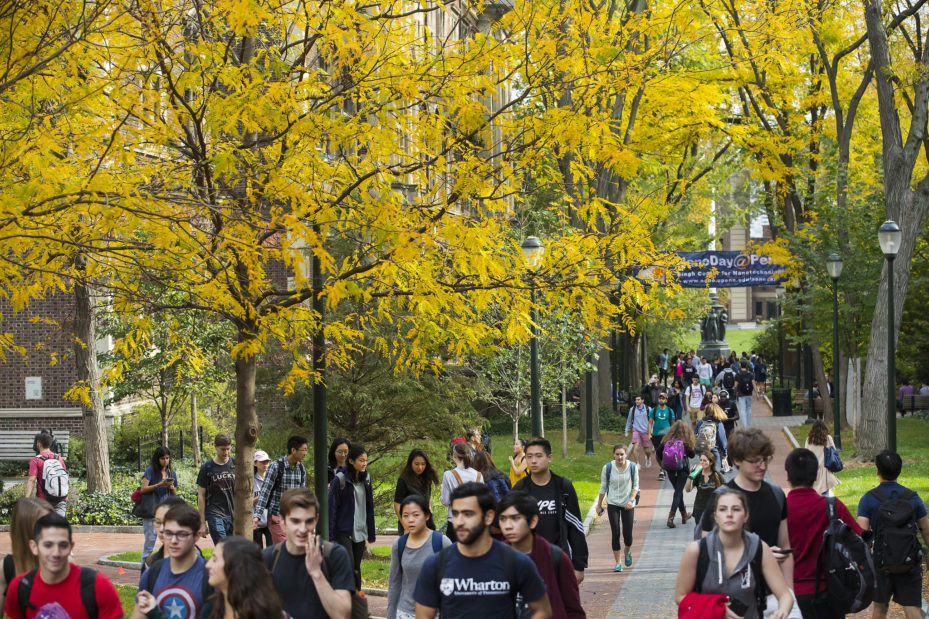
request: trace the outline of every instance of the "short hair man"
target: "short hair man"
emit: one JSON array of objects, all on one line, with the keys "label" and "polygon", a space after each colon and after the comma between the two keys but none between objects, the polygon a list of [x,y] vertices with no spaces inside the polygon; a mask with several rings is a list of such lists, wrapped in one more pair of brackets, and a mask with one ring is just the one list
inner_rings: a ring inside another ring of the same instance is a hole
[{"label": "short hair man", "polygon": [[170,496],[156,506],[153,516],[153,524],[156,535],[156,541],[161,542],[161,547],[142,559],[142,571],[147,570],[156,561],[164,558],[165,554],[164,537],[163,539],[164,518],[169,509],[175,505],[188,504],[183,498],[176,496]]},{"label": "short hair man", "polygon": [[[787,496],[788,517],[787,526],[794,559],[794,583],[797,602],[804,619],[840,619],[846,615],[841,610],[817,594],[827,590],[825,578],[820,579],[819,589],[817,590],[817,566],[822,552],[823,535],[829,524],[826,502],[826,498],[813,489],[819,469],[819,463],[815,454],[807,448],[797,448],[786,457],[785,468],[791,489]],[[836,498],[836,515],[860,535],[863,531],[845,505]]]},{"label": "short hair man", "polygon": [[700,407],[707,390],[705,386],[701,384],[697,374],[691,375],[691,384],[685,387],[684,398],[686,403],[689,416],[692,424],[696,424],[697,419],[703,414]]},{"label": "short hair man", "polygon": [[534,531],[549,542],[557,545],[567,552],[571,557],[578,583],[582,582],[588,562],[588,549],[577,494],[570,479],[552,473],[550,469],[552,458],[551,444],[547,439],[536,437],[527,444],[526,454],[529,476],[519,480],[513,489],[526,492],[536,499],[539,510],[539,523]]},{"label": "short hair man", "polygon": [[209,526],[209,534],[214,544],[233,533],[235,470],[234,458],[230,457],[231,447],[231,439],[228,434],[221,432],[214,437],[216,456],[202,465],[198,474],[197,481],[198,490],[197,499],[198,508],[202,522],[200,536],[205,537]]},{"label": "short hair man", "polygon": [[271,575],[285,611],[294,619],[307,619],[324,616],[347,619],[351,611],[351,596],[354,591],[355,582],[350,558],[345,548],[337,544],[322,541],[317,533],[319,506],[316,496],[306,488],[291,488],[281,494],[279,510],[285,532],[285,541],[263,550],[263,559]]},{"label": "short hair man", "polygon": [[[785,495],[779,487],[764,480],[765,474],[774,455],[774,445],[760,428],[742,427],[734,431],[728,442],[728,454],[737,469],[737,475],[725,485],[740,490],[746,495],[750,517],[747,528],[758,535],[771,549],[780,566],[789,587],[793,588],[793,557],[779,551],[790,548],[788,528],[788,508]],[[704,535],[713,529],[713,513],[715,509],[715,494],[709,501],[703,513],[699,529]]]},{"label": "short hair man", "polygon": [[280,503],[283,492],[292,488],[305,488],[307,475],[303,462],[308,450],[308,441],[305,437],[294,435],[289,438],[287,444],[287,456],[274,461],[269,466],[265,475],[265,480],[260,494],[253,508],[253,522],[256,527],[259,523],[265,510],[267,510],[267,525],[272,537],[273,544],[278,544],[284,541],[286,535],[280,512]]},{"label": "short hair man", "polygon": [[35,440],[38,450],[38,454],[30,460],[28,476],[25,492],[25,498],[34,496],[45,499],[52,504],[56,513],[62,517],[66,516],[67,504],[67,497],[53,496],[53,490],[45,487],[45,469],[47,462],[49,467],[60,467],[61,471],[65,471],[64,461],[60,455],[51,451],[53,439],[49,433],[41,432]]},{"label": "short hair man", "polygon": [[635,395],[634,407],[629,407],[625,429],[625,436],[628,437],[631,429],[632,433],[631,447],[629,455],[629,460],[638,461],[637,444],[644,453],[646,459],[645,468],[651,468],[652,455],[654,451],[651,440],[651,428],[650,415],[651,411],[645,403],[643,395]]},{"label": "short hair man", "polygon": [[500,527],[507,543],[531,558],[546,586],[554,619],[577,619],[587,617],[580,603],[578,584],[570,562],[570,556],[557,546],[551,544],[533,531],[540,520],[537,502],[532,496],[524,492],[511,491],[500,500],[497,510]]},{"label": "short hair man", "polygon": [[70,563],[69,557],[74,546],[71,528],[66,519],[56,513],[49,513],[37,520],[29,547],[38,560],[39,569],[19,575],[10,582],[3,611],[11,619],[66,616],[72,619],[111,619],[123,617],[123,610],[115,587],[105,575]]},{"label": "short hair man", "polygon": [[[857,521],[863,529],[874,531],[875,537],[879,535],[882,525],[879,516],[879,508],[883,501],[889,499],[908,498],[915,511],[916,524],[925,543],[929,546],[929,521],[924,503],[915,492],[896,482],[902,470],[902,459],[897,453],[884,449],[874,458],[879,482],[877,487],[864,494],[859,501]],[[887,616],[889,602],[891,598],[903,607],[907,619],[922,618],[922,563],[917,561],[915,566],[908,572],[900,574],[889,574],[876,568],[876,583],[871,616],[876,619],[882,619]]]},{"label": "short hair man", "polygon": [[534,564],[528,556],[516,551],[491,537],[489,529],[494,520],[496,508],[494,496],[486,485],[478,482],[468,482],[457,487],[451,492],[450,512],[457,543],[426,559],[420,572],[414,594],[417,619],[433,619],[439,611],[444,619],[479,617],[483,619],[507,619],[514,616],[515,602],[519,595],[527,603],[536,619],[551,617],[551,609],[545,586]]},{"label": "short hair man", "polygon": [[[150,592],[155,598],[163,616],[191,618],[198,616],[205,600],[211,592],[204,560],[196,546],[202,523],[199,511],[185,503],[172,506],[165,514],[162,529],[165,558],[156,561],[140,577],[139,590]],[[145,615],[137,605],[132,612],[133,619],[144,619]]]}]

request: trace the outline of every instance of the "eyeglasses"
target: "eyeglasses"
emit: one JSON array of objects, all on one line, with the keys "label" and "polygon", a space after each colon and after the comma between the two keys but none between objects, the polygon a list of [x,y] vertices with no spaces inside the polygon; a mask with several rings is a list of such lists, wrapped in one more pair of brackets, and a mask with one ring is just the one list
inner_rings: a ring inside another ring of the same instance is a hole
[{"label": "eyeglasses", "polygon": [[188,540],[193,534],[193,532],[187,531],[169,531],[163,529],[162,532],[163,537],[167,540],[175,539],[182,542]]},{"label": "eyeglasses", "polygon": [[752,460],[746,460],[746,462],[756,467],[766,467],[770,464],[773,459],[773,456],[766,457],[759,457]]}]

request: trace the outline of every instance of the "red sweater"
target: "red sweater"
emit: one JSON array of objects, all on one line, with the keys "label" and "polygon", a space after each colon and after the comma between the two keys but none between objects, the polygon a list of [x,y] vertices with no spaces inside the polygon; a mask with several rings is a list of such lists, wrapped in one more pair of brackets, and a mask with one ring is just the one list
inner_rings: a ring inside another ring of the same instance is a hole
[{"label": "red sweater", "polygon": [[[787,496],[788,518],[788,534],[794,557],[794,590],[796,595],[811,595],[816,593],[816,572],[817,562],[821,552],[824,532],[828,524],[826,505],[826,499],[811,488],[798,488],[790,491]],[[860,535],[863,531],[842,502],[837,499],[837,516]],[[826,591],[825,579],[821,579],[819,591]]]},{"label": "red sweater", "polygon": [[560,573],[556,579],[552,559],[551,544],[545,539],[533,533],[533,549],[529,554],[546,586],[548,595],[552,610],[552,619],[585,619],[586,615],[581,605],[578,585],[571,560],[567,553],[563,550],[560,566]]}]

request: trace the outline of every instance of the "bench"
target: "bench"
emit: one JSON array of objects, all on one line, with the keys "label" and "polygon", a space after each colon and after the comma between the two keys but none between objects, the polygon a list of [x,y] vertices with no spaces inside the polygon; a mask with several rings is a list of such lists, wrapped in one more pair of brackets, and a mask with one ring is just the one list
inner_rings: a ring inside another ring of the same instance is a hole
[{"label": "bench", "polygon": [[920,410],[929,410],[929,395],[920,395],[904,395],[902,398],[902,410],[904,413],[909,412],[911,413]]},{"label": "bench", "polygon": [[[793,408],[801,414],[805,414],[809,416],[810,407],[806,389],[795,389],[793,395]],[[823,398],[816,398],[813,402],[813,409],[816,417],[822,417],[824,413],[824,402]]]},{"label": "bench", "polygon": [[[32,448],[35,435],[35,431],[0,431],[0,461],[28,461],[35,457],[35,453]],[[67,458],[69,431],[57,431],[53,427],[54,437],[58,442],[62,457]]]}]

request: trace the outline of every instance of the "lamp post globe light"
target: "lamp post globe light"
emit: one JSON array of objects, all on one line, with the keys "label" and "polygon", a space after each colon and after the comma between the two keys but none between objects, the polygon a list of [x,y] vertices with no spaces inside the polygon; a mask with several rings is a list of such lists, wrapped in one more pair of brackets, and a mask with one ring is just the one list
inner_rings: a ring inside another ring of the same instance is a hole
[{"label": "lamp post globe light", "polygon": [[521,247],[526,264],[530,271],[532,314],[532,319],[530,345],[530,405],[531,427],[532,436],[540,436],[542,432],[541,415],[540,388],[538,349],[538,314],[535,305],[535,280],[534,275],[543,255],[544,247],[540,240],[534,236],[529,236],[522,242]]},{"label": "lamp post globe light", "polygon": [[878,231],[878,238],[881,249],[884,254],[888,269],[888,293],[887,297],[888,317],[888,332],[887,336],[888,357],[887,430],[888,434],[887,447],[892,451],[896,452],[896,409],[895,386],[895,347],[894,328],[895,322],[894,311],[894,260],[899,250],[902,237],[901,229],[894,221],[888,220],[881,225]]},{"label": "lamp post globe light", "polygon": [[834,420],[834,442],[837,449],[841,450],[840,422],[841,418],[841,402],[838,333],[838,318],[837,285],[843,266],[842,258],[836,254],[830,254],[826,261],[827,272],[833,283],[833,380],[832,397]]}]

